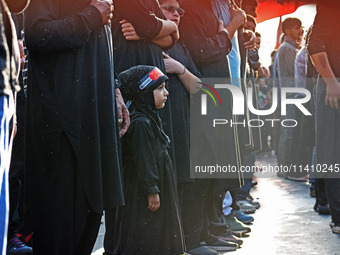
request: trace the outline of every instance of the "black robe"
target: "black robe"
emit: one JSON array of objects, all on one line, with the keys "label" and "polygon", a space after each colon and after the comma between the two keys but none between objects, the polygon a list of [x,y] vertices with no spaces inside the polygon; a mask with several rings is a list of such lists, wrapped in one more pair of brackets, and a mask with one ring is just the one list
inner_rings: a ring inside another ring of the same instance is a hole
[{"label": "black robe", "polygon": [[73,149],[79,171],[80,181],[87,201],[93,211],[102,214],[104,208],[112,208],[124,204],[118,149],[118,133],[116,117],[114,83],[112,71],[113,67],[111,35],[109,26],[103,26],[101,16],[97,9],[89,4],[88,0],[32,0],[25,17],[25,29],[27,46],[30,51],[27,98],[27,157],[26,180],[26,200],[30,216],[39,221],[39,211],[46,208],[46,201],[50,201],[54,197],[56,188],[64,184],[55,182],[58,170],[63,167],[59,164],[62,153],[61,138],[66,136]]},{"label": "black robe", "polygon": [[[173,130],[174,137],[173,138],[173,142],[175,150],[176,164],[177,180],[179,184],[193,181],[190,177],[190,95],[185,88],[181,81],[176,74],[168,74],[169,79],[168,83],[169,85],[169,97],[172,103],[171,106]],[[192,73],[196,76],[201,77],[192,59],[189,51],[182,43],[178,42],[167,53],[173,58],[182,64]]]},{"label": "black robe", "polygon": [[[149,65],[158,67],[163,73],[166,73],[162,52],[164,50],[151,42],[159,33],[161,31],[162,25],[161,19],[165,20],[166,19],[160,8],[157,0],[114,0],[115,9],[114,14],[114,18],[112,22],[112,32],[114,44],[115,75],[118,75],[119,73],[137,65]],[[171,103],[169,99],[164,108],[159,111],[165,133],[169,136],[171,141],[173,140],[173,131],[171,117]],[[136,41],[130,41],[126,40],[121,31],[121,26],[118,22],[123,19],[127,19],[134,27],[138,35],[145,39]],[[168,149],[173,162],[175,162],[175,155],[173,145],[171,143]]]},{"label": "black robe", "polygon": [[[182,234],[175,177],[171,160],[167,151],[168,142],[160,136],[160,128],[145,114],[137,111],[132,117],[131,125],[123,140],[124,189],[125,195],[126,205],[118,209],[118,212],[115,238],[117,238],[115,254],[126,254],[131,255],[146,254],[150,255],[154,254],[167,255],[183,254]],[[153,194],[159,192],[160,200],[160,208],[155,212],[151,212],[147,209],[148,205],[148,194]]]},{"label": "black robe", "polygon": [[[204,80],[202,81],[214,87],[214,83],[231,84],[230,77],[229,66],[227,56],[231,49],[232,45],[229,35],[225,32],[218,33],[218,20],[213,11],[211,5],[211,1],[201,0],[196,1],[188,0],[183,2],[182,7],[186,12],[180,23],[180,31],[181,39],[189,50],[194,61]],[[207,100],[208,107],[208,114],[205,116],[201,116],[201,91],[191,98],[191,125],[197,125],[192,127],[191,131],[191,148],[197,150],[192,155],[192,166],[217,165],[229,165],[238,167],[240,162],[239,157],[239,150],[237,138],[237,130],[229,125],[214,128],[212,127],[213,119],[228,119],[233,119],[232,112],[232,97],[228,90],[224,90],[220,95],[222,100],[223,106],[216,108],[211,100]],[[227,178],[238,178],[237,174],[228,173]],[[222,180],[222,187],[224,185]]]}]

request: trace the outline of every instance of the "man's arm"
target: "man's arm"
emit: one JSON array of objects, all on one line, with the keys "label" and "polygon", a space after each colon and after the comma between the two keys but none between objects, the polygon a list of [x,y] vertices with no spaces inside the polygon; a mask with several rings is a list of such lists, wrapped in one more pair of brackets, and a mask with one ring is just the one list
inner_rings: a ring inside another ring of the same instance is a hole
[{"label": "man's arm", "polygon": [[337,21],[335,15],[331,15],[329,12],[329,7],[324,3],[320,3],[317,7],[317,14],[315,18],[312,30],[308,42],[307,49],[310,55],[312,62],[316,69],[324,80],[327,86],[326,91],[325,104],[329,104],[333,108],[339,109],[340,89],[340,84],[337,80],[330,64],[327,52],[325,41],[330,39],[334,30],[326,29],[329,24],[332,24],[332,22]]},{"label": "man's arm", "polygon": [[59,3],[59,1],[51,0],[31,0],[31,3],[25,13],[25,29],[27,46],[29,50],[44,51],[68,50],[78,48],[87,42],[90,37],[92,32],[103,27],[109,21],[111,12],[111,6],[109,0],[97,1],[99,0],[90,0],[88,7],[79,12],[62,19],[53,19],[50,17],[56,17]]},{"label": "man's arm", "polygon": [[188,93],[193,94],[197,93],[198,92],[200,87],[202,87],[201,82],[202,81],[188,70],[187,71],[186,67],[176,60],[167,55],[167,54],[163,53],[165,66],[166,68],[166,72],[170,74],[176,74],[181,81],[185,88]]},{"label": "man's arm", "polygon": [[[167,48],[173,45],[178,38],[179,38],[178,29],[175,23],[171,21],[168,25],[168,20],[162,20],[162,24],[166,24],[167,25],[162,25],[162,28],[157,36],[153,39],[150,41],[162,48]],[[120,21],[121,26],[123,35],[124,36],[126,40],[139,40],[144,39],[144,38],[138,35],[134,27],[127,19],[122,19],[124,20]]]},{"label": "man's arm", "polygon": [[328,104],[333,108],[338,109],[339,107],[340,91],[340,84],[337,80],[335,76],[329,63],[328,57],[326,52],[320,52],[311,55],[311,59],[315,67],[324,80],[327,86],[327,92],[325,100],[325,104],[328,105]]}]

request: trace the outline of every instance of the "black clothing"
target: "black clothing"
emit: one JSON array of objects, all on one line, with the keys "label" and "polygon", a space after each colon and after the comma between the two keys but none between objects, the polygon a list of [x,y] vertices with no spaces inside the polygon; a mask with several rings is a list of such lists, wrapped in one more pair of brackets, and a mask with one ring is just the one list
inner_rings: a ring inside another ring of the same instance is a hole
[{"label": "black clothing", "polygon": [[[172,103],[171,106],[173,130],[174,137],[173,138],[173,142],[175,150],[176,163],[177,181],[179,183],[192,182],[190,175],[190,95],[176,74],[169,74],[169,79],[168,83],[169,87],[169,97]],[[182,64],[192,73],[196,76],[201,77],[195,65],[187,48],[183,44],[178,42],[167,52],[169,56],[180,62]]]},{"label": "black clothing", "polygon": [[[168,254],[182,254],[184,250],[182,240],[181,227],[175,176],[172,168],[172,164],[167,149],[168,142],[165,140],[159,124],[154,119],[150,119],[151,114],[135,111],[132,115],[131,125],[127,133],[123,139],[123,155],[125,195],[126,205],[118,209],[115,238],[117,238],[115,254],[159,254],[163,255]],[[147,209],[148,205],[148,194],[159,193],[160,199],[160,208],[155,212],[151,212]]]},{"label": "black clothing", "polygon": [[[26,191],[27,219],[34,229],[34,243],[39,243],[45,236],[47,232],[37,230],[44,225],[52,224],[58,220],[44,213],[53,209],[55,205],[60,206],[63,202],[63,197],[57,197],[59,189],[64,187],[66,179],[62,171],[64,167],[60,159],[67,156],[68,150],[63,150],[62,138],[70,142],[76,163],[73,170],[77,174],[73,183],[69,183],[69,190],[73,191],[72,185],[76,185],[75,181],[80,181],[85,198],[86,205],[69,203],[65,209],[69,214],[82,207],[88,207],[95,213],[102,214],[104,208],[112,208],[124,204],[120,168],[120,161],[118,155],[118,145],[119,137],[116,117],[112,54],[111,33],[109,26],[103,26],[100,13],[94,6],[90,6],[87,0],[66,1],[60,0],[33,0],[25,14],[25,39],[30,52],[29,59],[29,65],[27,99],[27,119],[26,174],[25,179]],[[53,235],[63,235],[66,230],[50,228],[48,234],[52,230]],[[74,231],[78,231],[84,226],[75,226]],[[73,196],[65,191],[64,196]],[[73,254],[66,251],[58,254]],[[78,214],[72,214],[76,219]],[[54,250],[49,246],[48,250]]]},{"label": "black clothing", "polygon": [[[60,149],[65,152],[59,158],[61,167],[58,170],[58,174],[55,178],[55,181],[63,185],[56,186],[54,190],[55,194],[48,200],[43,202],[39,211],[39,215],[41,218],[41,223],[35,227],[33,237],[33,245],[34,255],[46,255],[47,252],[50,255],[90,255],[96,240],[100,226],[101,214],[94,212],[88,202],[83,189],[80,176],[81,171],[77,166],[77,159],[73,147],[65,134],[61,134]],[[46,190],[49,194],[50,190]]]},{"label": "black clothing", "polygon": [[[315,114],[316,118],[316,144],[317,154],[316,165],[324,164],[328,167],[333,166],[340,163],[339,159],[340,151],[340,138],[339,134],[340,126],[340,109],[333,109],[328,105],[325,104],[326,90],[326,83],[320,76],[316,86],[316,95],[315,99],[316,109]],[[340,28],[340,24],[338,20],[340,13],[339,5],[338,1],[319,1],[317,7],[317,12],[309,39],[307,48],[310,55],[325,51],[327,55],[330,66],[336,78],[340,78],[340,62],[339,58],[340,50],[338,43],[340,36],[337,32]],[[327,171],[327,173],[317,173],[316,177],[333,178],[331,179],[325,179],[325,189],[330,208],[332,219],[335,223],[340,223],[340,183],[339,173]],[[328,25],[333,23],[333,27]]]},{"label": "black clothing", "polygon": [[[218,21],[209,3],[209,6],[203,1],[185,1],[182,6],[186,13],[180,24],[181,39],[189,50],[198,69],[204,78],[210,78],[203,81],[213,87],[215,83],[230,83],[229,65],[228,64],[227,55],[230,51],[232,45],[228,34],[224,32],[218,33]],[[195,145],[196,142],[198,147],[202,147],[202,156],[206,153],[213,155],[203,157],[206,159],[215,159],[215,164],[221,162],[217,162],[217,158],[223,150],[223,160],[234,166],[238,166],[238,145],[236,139],[234,127],[226,126],[221,130],[217,128],[212,129],[212,119],[221,117],[217,111],[210,111],[207,116],[201,116],[201,91],[192,97],[191,114],[191,121],[195,124],[202,124],[200,128],[194,129],[195,133],[191,133],[191,147],[197,148]],[[229,120],[233,119],[232,112],[232,99],[231,94],[228,90],[224,90],[220,95],[222,99],[223,105],[222,109],[224,118]],[[199,162],[203,159],[198,156],[199,151],[193,160],[193,165],[201,165],[196,163],[195,158]],[[212,109],[215,107],[211,100],[208,100],[208,108]],[[206,148],[201,145],[203,141],[207,143]],[[223,136],[224,142],[219,134],[220,131]],[[211,150],[207,150],[210,146]]]},{"label": "black clothing", "polygon": [[[153,0],[114,0],[115,9],[114,12],[114,18],[112,21],[112,32],[114,44],[115,66],[115,72],[117,76],[121,72],[126,70],[135,65],[145,65],[156,66],[165,74],[164,60],[163,62],[162,49],[151,42],[159,33],[162,27],[162,23],[160,19],[165,19],[164,15],[161,10],[157,1]],[[121,31],[121,26],[118,22],[126,18],[134,27],[137,33],[140,37],[145,38],[144,40],[134,41],[130,41],[126,40]]]},{"label": "black clothing", "polygon": [[[212,78],[203,81],[211,86],[217,83],[215,78],[219,78],[218,83],[223,83],[231,84],[227,56],[231,49],[232,44],[228,34],[224,32],[218,33],[218,29],[219,23],[211,7],[210,1],[198,0],[200,1],[188,1],[183,2],[182,7],[186,12],[180,23],[181,40],[185,43],[198,69],[204,78]],[[191,122],[200,126],[191,130],[191,150],[197,150],[192,155],[192,166],[213,165],[225,165],[238,166],[238,146],[235,134],[236,130],[232,127],[226,126],[222,129],[218,128],[213,129],[211,123],[215,116],[222,112],[225,119],[233,119],[231,108],[232,100],[230,92],[226,90],[220,93],[222,99],[223,105],[217,112],[210,111],[208,116],[201,116],[200,112],[201,108],[200,92],[193,96],[191,102]],[[238,179],[196,179],[194,183],[188,183],[184,185],[184,192],[182,214],[186,245],[189,250],[199,247],[201,239],[205,241],[208,237],[208,231],[218,227],[225,226],[225,222],[221,221],[223,218],[221,198],[230,187],[235,186],[239,186]],[[208,109],[215,109],[213,103],[208,100]],[[198,212],[193,216],[192,211]],[[218,162],[223,158],[224,162]]]},{"label": "black clothing", "polygon": [[188,1],[183,2],[182,7],[186,12],[180,23],[180,30],[181,36],[180,38],[189,50],[196,65],[203,77],[225,78],[230,77],[229,70],[228,61],[226,57],[231,50],[232,44],[228,34],[224,32],[217,33],[218,25],[218,21],[210,5],[206,6],[200,1]]},{"label": "black clothing", "polygon": [[[151,42],[159,33],[162,27],[162,23],[160,19],[166,19],[159,6],[158,0],[115,0],[114,3],[115,7],[114,18],[112,22],[112,32],[114,44],[114,52],[115,70],[116,76],[121,72],[126,70],[133,66],[140,65],[144,65],[157,66],[165,75],[166,73],[162,52],[164,50]],[[169,99],[164,108],[159,111],[165,133],[169,136],[171,141],[173,140],[173,132],[171,120],[171,103]],[[138,35],[146,39],[135,41],[130,41],[126,40],[121,31],[121,25],[118,23],[123,19],[127,19],[134,27]],[[173,162],[175,163],[175,155],[173,145],[171,143],[168,149]],[[165,87],[168,91],[168,86]]]},{"label": "black clothing", "polygon": [[[340,78],[340,61],[339,57],[340,51],[337,41],[340,40],[340,34],[334,31],[339,31],[340,27],[338,20],[340,13],[339,9],[328,3],[320,2],[317,7],[317,14],[315,19],[307,48],[311,55],[321,52],[326,52],[331,67],[335,77]],[[339,129],[336,123],[340,123],[340,109],[334,110],[324,104],[325,100],[326,87],[325,82],[319,78],[317,86],[316,109],[316,129],[317,159],[317,163],[331,165],[339,162],[340,142],[337,138]],[[334,26],[329,27],[329,24],[334,24]],[[327,125],[323,124],[327,121]]]}]

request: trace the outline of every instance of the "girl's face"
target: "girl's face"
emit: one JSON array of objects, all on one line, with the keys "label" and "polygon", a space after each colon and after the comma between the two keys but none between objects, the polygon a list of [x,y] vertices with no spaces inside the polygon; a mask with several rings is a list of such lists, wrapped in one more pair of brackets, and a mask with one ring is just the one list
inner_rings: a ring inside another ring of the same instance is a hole
[{"label": "girl's face", "polygon": [[182,9],[181,9],[177,0],[168,0],[160,5],[164,14],[167,20],[170,20],[176,23],[177,27],[178,26],[180,21],[180,17],[184,15],[184,13]]},{"label": "girl's face", "polygon": [[165,82],[163,82],[160,86],[153,90],[155,105],[156,109],[160,109],[164,107],[167,100],[167,95],[168,97],[169,93],[166,89],[165,86]]}]

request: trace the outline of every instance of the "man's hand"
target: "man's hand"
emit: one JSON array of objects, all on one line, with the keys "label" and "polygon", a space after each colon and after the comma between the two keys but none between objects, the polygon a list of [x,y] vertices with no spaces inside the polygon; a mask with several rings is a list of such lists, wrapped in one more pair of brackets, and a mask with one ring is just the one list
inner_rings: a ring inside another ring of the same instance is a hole
[{"label": "man's hand", "polygon": [[225,32],[227,32],[225,27],[224,26],[223,21],[221,20],[219,20],[218,33],[220,33],[224,31]]},{"label": "man's hand", "polygon": [[184,66],[176,60],[172,58],[165,53],[163,51],[164,60],[166,71],[166,73],[173,74],[179,74],[183,72],[184,68]]},{"label": "man's hand", "polygon": [[130,124],[130,115],[128,110],[126,106],[122,97],[119,89],[117,89],[115,90],[116,96],[117,114],[118,118],[119,128],[119,134],[121,138],[127,131]]},{"label": "man's hand", "polygon": [[102,17],[103,25],[110,24],[113,17],[113,12],[114,8],[113,4],[111,0],[90,0],[90,5],[92,5],[97,8],[99,12],[100,12]]},{"label": "man's hand", "polygon": [[160,198],[158,193],[154,193],[156,194],[149,194],[148,197],[148,208],[151,212],[155,212],[156,211],[160,208]]},{"label": "man's hand", "polygon": [[334,80],[333,82],[325,81],[327,82],[326,91],[325,104],[328,105],[333,109],[339,109],[340,90],[340,84],[338,81]]},{"label": "man's hand", "polygon": [[243,32],[245,37],[250,39],[244,43],[245,48],[249,50],[250,50],[254,49],[256,45],[255,44],[255,33],[253,31],[249,30],[244,30]]},{"label": "man's hand", "polygon": [[236,6],[232,5],[231,7],[230,5],[230,9],[231,21],[238,25],[238,27],[244,26],[247,20],[246,13],[241,9]]},{"label": "man's hand", "polygon": [[135,29],[131,23],[128,20],[124,19],[119,22],[121,25],[122,33],[126,40],[141,40],[142,38],[136,33]]}]

